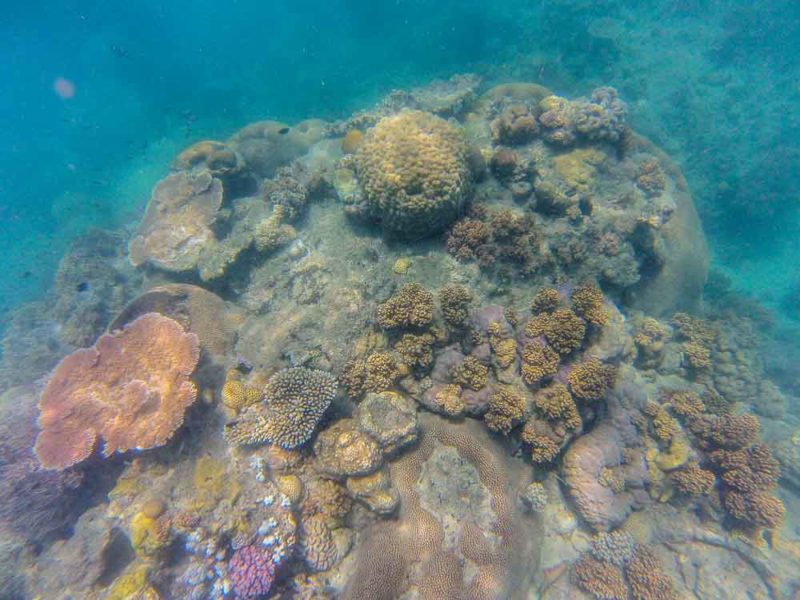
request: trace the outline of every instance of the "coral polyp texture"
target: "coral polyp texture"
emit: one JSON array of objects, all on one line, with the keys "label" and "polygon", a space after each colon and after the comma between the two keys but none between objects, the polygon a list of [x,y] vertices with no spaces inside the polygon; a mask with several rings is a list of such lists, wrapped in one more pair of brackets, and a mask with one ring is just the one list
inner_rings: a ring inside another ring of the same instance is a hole
[{"label": "coral polyp texture", "polygon": [[337,387],[336,378],[324,371],[297,367],[280,370],[269,379],[263,391],[262,401],[250,406],[233,421],[227,424],[225,434],[229,442],[239,445],[256,445],[269,442],[289,450],[305,443],[311,438],[320,420],[336,395]]},{"label": "coral polyp texture", "polygon": [[472,185],[470,168],[467,160],[468,148],[457,127],[438,117],[421,111],[405,110],[396,115],[383,118],[366,133],[355,154],[355,161],[358,178],[365,192],[370,217],[391,233],[405,238],[422,238],[442,230],[459,216],[469,199]]},{"label": "coral polyp texture", "polygon": [[53,372],[39,400],[41,432],[36,440],[35,453],[45,468],[62,469],[82,461],[91,455],[98,441],[102,440],[102,454],[106,456],[133,449],[145,449],[160,446],[167,442],[182,423],[186,409],[193,404],[197,396],[196,388],[190,377],[199,359],[199,345],[197,335],[186,333],[176,321],[155,313],[149,313],[138,318],[118,332],[103,335],[92,348],[78,350],[64,359]]}]

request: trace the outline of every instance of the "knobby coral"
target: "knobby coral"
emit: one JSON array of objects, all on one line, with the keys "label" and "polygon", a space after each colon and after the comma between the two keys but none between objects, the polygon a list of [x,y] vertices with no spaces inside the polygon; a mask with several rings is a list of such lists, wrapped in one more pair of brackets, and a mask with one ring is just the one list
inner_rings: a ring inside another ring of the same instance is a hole
[{"label": "knobby coral", "polygon": [[186,333],[176,321],[156,313],[148,313],[136,319],[119,332],[101,336],[94,347],[78,350],[61,361],[54,371],[39,401],[41,432],[36,440],[35,453],[45,468],[62,469],[86,459],[92,452],[99,437],[105,441],[102,451],[105,456],[133,449],[145,449],[163,445],[183,422],[184,412],[196,399],[196,387],[189,379],[199,359],[199,347],[197,335]]},{"label": "knobby coral", "polygon": [[394,328],[421,327],[430,323],[433,318],[434,299],[433,294],[417,283],[412,283],[402,286],[388,301],[378,306],[376,315],[378,324],[382,327],[387,329]]},{"label": "knobby coral", "polygon": [[355,154],[355,161],[358,177],[366,195],[370,216],[388,230],[402,237],[421,238],[440,231],[456,219],[463,210],[469,197],[472,177],[467,159],[468,149],[458,129],[442,119],[424,112],[405,110],[396,115],[384,118],[366,133]]}]

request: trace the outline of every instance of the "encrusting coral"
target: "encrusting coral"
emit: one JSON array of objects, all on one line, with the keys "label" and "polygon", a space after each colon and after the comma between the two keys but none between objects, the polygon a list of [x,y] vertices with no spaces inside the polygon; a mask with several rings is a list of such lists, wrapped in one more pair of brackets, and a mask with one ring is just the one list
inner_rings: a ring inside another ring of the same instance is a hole
[{"label": "encrusting coral", "polygon": [[61,470],[90,457],[98,438],[103,440],[102,452],[104,456],[133,449],[153,448],[164,444],[182,423],[186,409],[195,401],[197,394],[195,386],[189,378],[199,360],[199,345],[197,335],[186,333],[176,321],[155,313],[148,313],[138,318],[117,333],[102,335],[93,348],[78,350],[61,361],[54,371],[39,400],[41,432],[36,440],[35,451],[43,467]]},{"label": "encrusting coral", "polygon": [[458,217],[468,202],[472,186],[472,176],[467,158],[468,148],[458,129],[442,119],[424,112],[407,110],[381,120],[365,134],[354,156],[357,174],[366,196],[369,216],[391,232],[402,237],[425,237],[443,229]]}]

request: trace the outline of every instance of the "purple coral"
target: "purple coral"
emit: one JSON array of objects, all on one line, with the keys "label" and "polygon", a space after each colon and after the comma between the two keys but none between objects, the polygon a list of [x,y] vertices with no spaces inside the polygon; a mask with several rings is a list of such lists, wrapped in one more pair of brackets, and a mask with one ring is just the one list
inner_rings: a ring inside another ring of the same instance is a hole
[{"label": "purple coral", "polygon": [[272,560],[271,552],[267,549],[253,545],[248,545],[237,549],[232,556],[228,565],[228,573],[237,598],[250,599],[261,597],[269,593],[275,574],[275,566]]}]

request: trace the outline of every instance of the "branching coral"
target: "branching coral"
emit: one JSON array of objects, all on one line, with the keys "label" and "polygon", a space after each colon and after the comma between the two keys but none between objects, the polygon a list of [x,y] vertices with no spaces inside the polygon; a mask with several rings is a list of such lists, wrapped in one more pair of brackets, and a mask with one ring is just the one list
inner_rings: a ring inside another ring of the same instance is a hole
[{"label": "branching coral", "polygon": [[250,407],[242,413],[238,419],[226,425],[225,436],[230,443],[238,445],[254,445],[270,442],[287,449],[295,448],[309,440],[319,421],[335,396],[337,387],[335,378],[324,371],[296,367],[281,370],[271,377],[264,389],[263,402]]},{"label": "branching coral", "polygon": [[531,309],[535,315],[544,312],[548,313],[552,312],[558,308],[561,301],[560,293],[555,288],[542,288],[535,294],[531,304]]},{"label": "branching coral", "polygon": [[355,154],[356,172],[366,195],[370,216],[388,230],[402,237],[421,238],[440,231],[456,219],[463,210],[469,198],[472,178],[467,158],[468,148],[458,129],[444,120],[423,112],[405,110],[396,115],[384,118],[366,133]]},{"label": "branching coral", "polygon": [[35,453],[44,467],[60,470],[86,459],[93,451],[98,438],[104,439],[103,456],[132,449],[153,448],[164,444],[182,423],[185,411],[196,399],[196,388],[189,378],[199,360],[199,347],[197,335],[186,333],[176,321],[155,313],[147,313],[116,333],[103,335],[92,348],[78,350],[61,361],[54,371],[39,400],[41,432],[36,440]]},{"label": "branching coral", "polygon": [[522,349],[521,354],[522,363],[520,368],[523,381],[529,385],[534,385],[538,384],[545,378],[553,375],[557,372],[559,363],[559,357],[557,353],[545,344],[537,340],[525,344]]},{"label": "branching coral", "polygon": [[679,492],[692,496],[702,496],[709,495],[713,490],[715,482],[715,477],[713,473],[694,464],[685,467],[671,473],[670,480],[674,486]]},{"label": "branching coral", "polygon": [[664,572],[660,562],[651,548],[641,544],[637,544],[632,556],[625,569],[632,596],[636,600],[674,600],[677,596],[673,588],[673,582]]},{"label": "branching coral", "polygon": [[606,600],[628,600],[628,589],[621,569],[615,565],[597,560],[589,556],[582,556],[572,567],[572,578],[576,585],[596,598]]},{"label": "branching coral", "polygon": [[469,318],[469,309],[473,298],[468,289],[461,285],[451,284],[442,287],[439,292],[439,301],[443,317],[446,323],[451,327],[460,328],[466,325]]},{"label": "branching coral", "polygon": [[530,446],[531,450],[531,460],[535,463],[548,463],[554,460],[561,450],[562,444],[564,440],[563,436],[559,436],[547,422],[537,418],[529,418],[525,423],[520,435],[521,440]]},{"label": "branching coral", "polygon": [[428,325],[433,320],[434,296],[418,283],[410,283],[402,286],[389,300],[378,307],[376,315],[378,324],[383,328],[389,329],[415,327],[422,327]]},{"label": "branching coral", "polygon": [[575,289],[571,295],[572,308],[577,315],[583,318],[586,322],[596,326],[602,326],[608,323],[610,316],[609,310],[605,307],[602,293],[596,285],[592,284],[585,284]]},{"label": "branching coral", "polygon": [[571,101],[555,96],[548,96],[541,101],[539,107],[542,112],[539,117],[545,139],[552,143],[560,145],[571,145],[579,138],[595,141],[600,140],[616,143],[621,140],[626,129],[626,121],[627,106],[618,98],[616,90],[604,86],[593,91],[590,99],[580,99]]},{"label": "branching coral", "polygon": [[476,391],[481,389],[486,386],[488,379],[488,368],[484,365],[476,358],[472,356],[467,356],[460,364],[455,366],[451,371],[451,375],[453,382],[459,385]]},{"label": "branching coral", "polygon": [[581,419],[574,401],[566,387],[560,384],[554,384],[537,392],[534,397],[533,403],[537,410],[541,412],[543,416],[550,420],[562,422],[567,428],[578,430],[581,426]]},{"label": "branching coral", "polygon": [[484,417],[485,424],[492,430],[508,435],[510,431],[524,420],[527,408],[527,400],[521,392],[508,386],[502,386],[490,398],[488,411]]},{"label": "branching coral", "polygon": [[575,396],[583,400],[601,400],[609,388],[613,385],[616,375],[616,368],[612,365],[608,365],[595,358],[591,358],[572,367],[568,376],[570,389]]},{"label": "branching coral", "polygon": [[426,369],[431,366],[433,359],[433,346],[435,342],[435,338],[431,333],[415,334],[407,333],[402,336],[395,345],[394,348],[400,355],[405,364],[413,368]]},{"label": "branching coral", "polygon": [[566,356],[581,346],[586,330],[586,323],[571,310],[567,309],[558,309],[549,314],[543,313],[529,319],[525,327],[525,334],[530,337],[544,336],[550,346],[560,354]]}]

